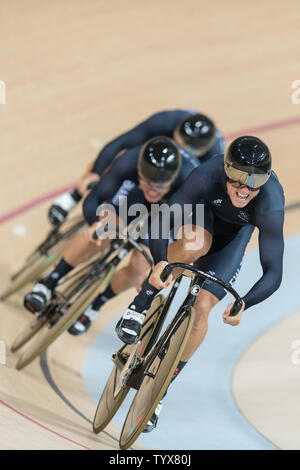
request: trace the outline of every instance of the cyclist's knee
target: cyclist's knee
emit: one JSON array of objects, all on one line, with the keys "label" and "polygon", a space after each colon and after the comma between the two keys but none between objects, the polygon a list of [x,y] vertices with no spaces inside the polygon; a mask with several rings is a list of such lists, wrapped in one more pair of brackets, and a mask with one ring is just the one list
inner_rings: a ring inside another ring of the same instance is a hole
[{"label": "cyclist's knee", "polygon": [[133,278],[137,280],[136,281],[138,284],[141,280],[141,279],[145,278],[150,269],[150,267],[144,256],[136,250],[134,250],[131,257],[129,264],[127,266],[128,270],[128,274]]},{"label": "cyclist's knee", "polygon": [[208,318],[210,313],[213,308],[219,301],[214,295],[206,291],[202,291],[199,295],[195,304],[195,318],[193,326],[194,330],[200,328],[203,323],[203,321],[208,321]]},{"label": "cyclist's knee", "polygon": [[180,254],[181,262],[190,263],[194,261],[200,257],[205,255],[209,251],[212,241],[212,237],[210,233],[206,230],[199,227],[194,226],[190,226],[185,236],[176,243],[178,243],[177,248]]}]

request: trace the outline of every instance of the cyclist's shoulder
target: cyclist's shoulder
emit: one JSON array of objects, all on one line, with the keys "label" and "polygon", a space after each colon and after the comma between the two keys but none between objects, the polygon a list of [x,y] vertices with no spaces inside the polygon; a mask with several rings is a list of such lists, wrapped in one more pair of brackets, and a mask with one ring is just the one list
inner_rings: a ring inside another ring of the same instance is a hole
[{"label": "cyclist's shoulder", "polygon": [[200,163],[199,172],[201,171],[203,174],[209,176],[214,178],[212,179],[218,179],[221,177],[225,178],[224,177],[225,173],[224,168],[224,154],[215,154],[208,159]]},{"label": "cyclist's shoulder", "polygon": [[165,125],[167,123],[176,125],[187,116],[192,113],[196,112],[195,110],[187,109],[171,109],[167,110],[162,110],[157,112],[150,115],[147,121],[150,122],[160,122],[160,123]]},{"label": "cyclist's shoulder", "polygon": [[276,227],[281,229],[283,225],[285,208],[285,203],[284,192],[276,174],[272,170],[272,174],[266,184],[262,187],[255,203],[255,212],[254,210],[256,224],[259,228],[269,230]]},{"label": "cyclist's shoulder", "polygon": [[112,178],[117,177],[121,177],[125,179],[130,176],[131,177],[137,173],[137,167],[139,155],[140,151],[142,147],[142,143],[141,145],[136,146],[127,150],[123,153],[117,158],[115,159],[106,175]]},{"label": "cyclist's shoulder", "polygon": [[259,214],[266,214],[270,212],[279,211],[284,211],[285,200],[283,187],[279,181],[278,177],[273,170],[269,179],[261,189],[257,199],[257,209]]},{"label": "cyclist's shoulder", "polygon": [[121,154],[119,158],[118,158],[114,161],[114,165],[120,165],[118,166],[129,164],[127,163],[132,162],[132,164],[136,164],[139,156],[140,151],[143,145],[144,144],[140,144],[136,146],[129,149],[127,149]]},{"label": "cyclist's shoulder", "polygon": [[183,148],[181,147],[179,147],[180,152],[182,160],[182,167],[184,168],[191,169],[191,170],[198,167],[200,164],[200,159]]}]

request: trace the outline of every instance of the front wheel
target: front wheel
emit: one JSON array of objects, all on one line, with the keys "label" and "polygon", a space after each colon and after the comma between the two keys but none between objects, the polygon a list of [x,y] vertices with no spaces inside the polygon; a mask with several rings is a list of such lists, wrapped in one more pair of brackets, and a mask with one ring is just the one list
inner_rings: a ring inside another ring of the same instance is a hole
[{"label": "front wheel", "polygon": [[109,377],[98,404],[94,418],[93,425],[93,429],[94,433],[99,433],[105,428],[117,411],[125,398],[130,388],[129,386],[125,385],[117,391],[117,387],[121,379],[120,377],[122,370],[121,372],[115,364]]},{"label": "front wheel", "polygon": [[140,387],[134,398],[123,426],[119,443],[121,449],[128,449],[136,440],[145,427],[165,392],[172,378],[188,339],[192,326],[194,318],[194,310],[191,306],[182,311],[177,321],[170,329],[165,337],[163,342],[159,343],[154,349],[154,353],[144,373],[144,377]]},{"label": "front wheel", "polygon": [[[126,362],[125,359],[123,367],[115,365],[109,377],[98,404],[94,418],[93,427],[93,431],[97,433],[101,432],[111,420],[120,407],[130,388],[126,383],[123,383],[124,374],[125,372]],[[139,345],[127,345],[122,348],[116,354],[123,358],[130,358],[136,349],[139,361],[143,356],[152,335],[155,334],[155,330],[163,307],[164,296],[160,294],[154,300],[151,307],[147,313],[141,333]]]}]

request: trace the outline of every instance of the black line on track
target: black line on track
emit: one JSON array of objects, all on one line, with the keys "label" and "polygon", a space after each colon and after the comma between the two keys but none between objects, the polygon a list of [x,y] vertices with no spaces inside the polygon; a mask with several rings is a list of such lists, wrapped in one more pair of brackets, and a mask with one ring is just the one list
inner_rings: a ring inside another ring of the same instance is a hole
[{"label": "black line on track", "polygon": [[[49,385],[57,395],[61,398],[64,403],[83,419],[91,425],[94,423],[88,418],[75,407],[63,393],[59,388],[55,382],[51,374],[48,362],[47,350],[42,353],[40,357],[40,366],[42,370],[44,376]],[[105,430],[101,431],[116,442],[119,442],[119,440],[106,431]]]}]

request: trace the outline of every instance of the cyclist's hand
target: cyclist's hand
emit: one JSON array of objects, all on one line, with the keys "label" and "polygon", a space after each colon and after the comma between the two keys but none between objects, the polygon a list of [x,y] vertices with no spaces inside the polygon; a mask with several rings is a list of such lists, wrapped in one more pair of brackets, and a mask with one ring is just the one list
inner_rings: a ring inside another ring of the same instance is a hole
[{"label": "cyclist's hand", "polygon": [[103,240],[98,238],[96,241],[93,237],[93,236],[98,227],[99,227],[100,224],[101,223],[97,222],[95,223],[87,229],[87,237],[89,242],[92,243],[96,244],[99,247],[101,247]]},{"label": "cyclist's hand", "polygon": [[100,180],[100,176],[98,174],[94,173],[90,173],[90,174],[82,178],[81,179],[77,187],[78,192],[84,196],[86,196],[89,192],[91,190],[87,189],[88,185],[94,182],[98,182]]},{"label": "cyclist's hand", "polygon": [[61,195],[54,200],[48,211],[48,218],[50,223],[54,226],[62,224],[66,218],[68,214],[76,205],[76,201],[72,198],[71,193],[67,192]]},{"label": "cyclist's hand", "polygon": [[223,319],[224,323],[228,324],[232,326],[236,326],[239,325],[242,317],[242,313],[243,313],[245,306],[245,304],[242,300],[243,304],[243,305],[241,309],[237,315],[235,316],[229,316],[230,314],[230,312],[234,304],[233,302],[229,303],[229,304],[227,307],[227,308],[223,314]]},{"label": "cyclist's hand", "polygon": [[154,266],[152,273],[149,279],[149,283],[158,289],[162,289],[167,287],[172,283],[173,279],[172,275],[170,275],[166,281],[162,282],[160,277],[164,267],[169,263],[165,261],[161,261]]}]

